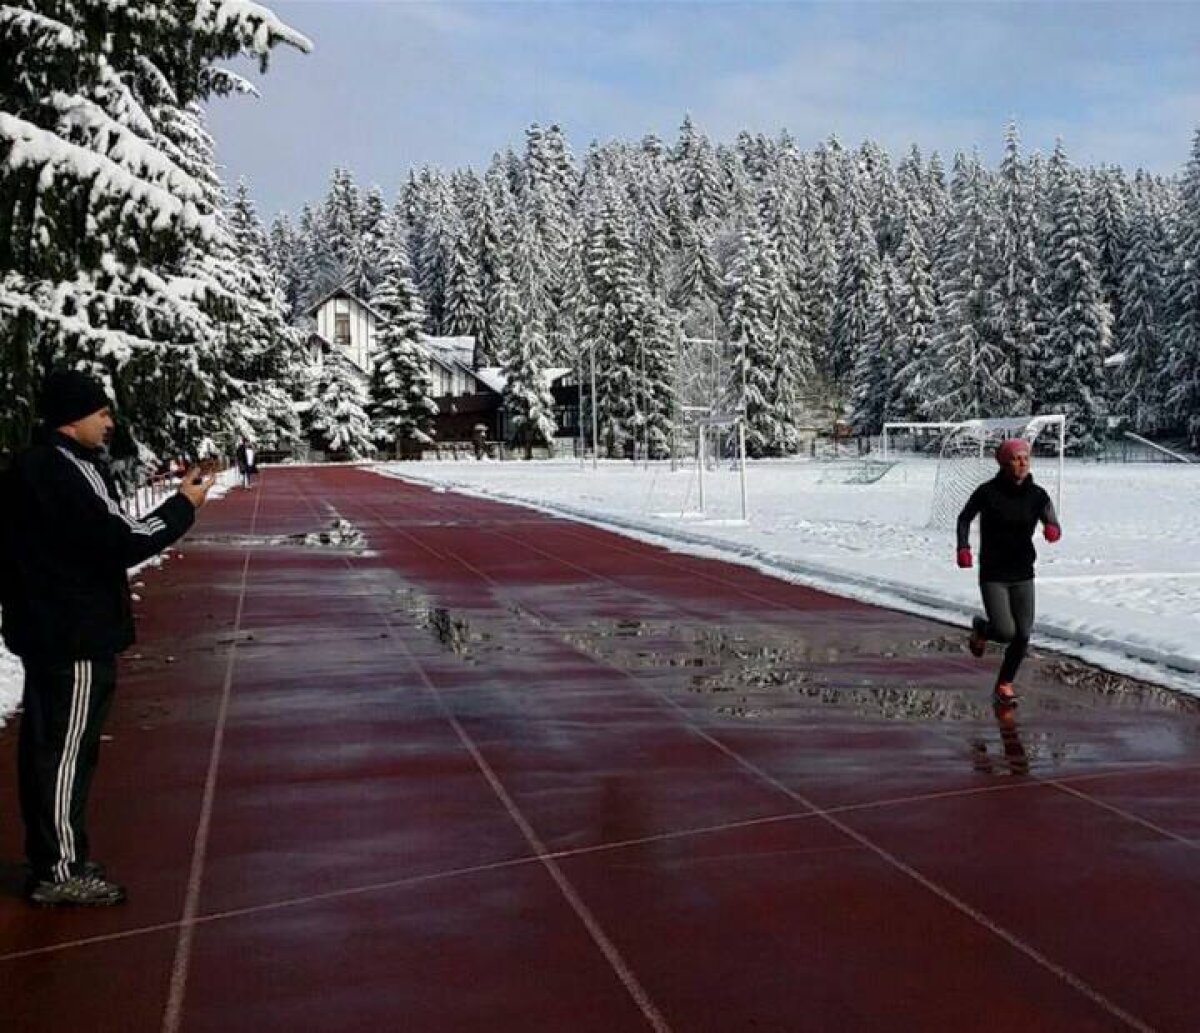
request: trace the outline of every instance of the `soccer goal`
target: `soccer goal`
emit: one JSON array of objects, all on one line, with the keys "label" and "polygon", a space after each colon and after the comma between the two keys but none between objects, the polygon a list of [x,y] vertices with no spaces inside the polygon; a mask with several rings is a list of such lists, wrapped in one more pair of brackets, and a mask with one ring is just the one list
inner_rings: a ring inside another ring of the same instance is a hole
[{"label": "soccer goal", "polygon": [[711,516],[709,509],[711,501],[707,477],[719,472],[726,461],[737,474],[741,521],[747,521],[749,517],[745,457],[745,428],[742,416],[737,413],[715,413],[705,407],[688,406],[677,432],[677,444],[688,448],[694,459],[681,513],[707,518]]},{"label": "soccer goal", "polygon": [[937,461],[929,522],[929,526],[942,529],[953,527],[961,510],[975,487],[996,474],[995,449],[1007,438],[1021,438],[1029,442],[1034,454],[1051,460],[1053,465],[1047,477],[1038,470],[1038,479],[1052,496],[1062,516],[1066,417],[1060,413],[1033,416],[937,422],[896,422],[884,424],[881,448],[884,461],[896,460],[905,452],[923,454]]}]

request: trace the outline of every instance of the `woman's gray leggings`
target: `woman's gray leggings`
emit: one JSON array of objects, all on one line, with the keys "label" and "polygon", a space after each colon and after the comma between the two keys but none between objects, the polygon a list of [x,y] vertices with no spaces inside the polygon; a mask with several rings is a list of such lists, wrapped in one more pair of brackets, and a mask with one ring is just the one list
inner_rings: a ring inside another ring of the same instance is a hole
[{"label": "woman's gray leggings", "polygon": [[1035,616],[1035,602],[1034,581],[1030,579],[1016,582],[981,582],[980,588],[987,619],[983,630],[988,640],[1008,644],[998,676],[998,682],[1012,682],[1026,653]]}]

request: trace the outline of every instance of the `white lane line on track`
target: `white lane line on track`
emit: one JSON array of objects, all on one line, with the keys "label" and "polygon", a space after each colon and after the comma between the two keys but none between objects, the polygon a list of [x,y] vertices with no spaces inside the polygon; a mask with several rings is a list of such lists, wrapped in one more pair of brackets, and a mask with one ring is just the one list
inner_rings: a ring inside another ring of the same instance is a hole
[{"label": "white lane line on track", "polygon": [[[1015,949],[1076,990],[1112,1016],[1142,1033],[1153,1033],[1153,1028],[1119,1006],[1083,980],[1039,951],[878,844],[829,813],[824,813],[803,795],[797,793],[693,723],[690,712],[633,673],[595,657],[589,658],[628,679],[681,715],[686,726],[736,763],[788,796],[910,878],[953,908]],[[382,518],[384,525],[403,535],[419,547],[442,560],[457,562],[494,588],[503,587],[487,574],[459,555],[440,552],[422,543],[412,534]],[[524,540],[493,532],[498,537],[505,538],[550,560],[599,580],[622,586],[619,582],[540,549]],[[538,616],[550,628],[554,622],[534,608],[526,606],[526,610]],[[773,609],[779,605],[743,590],[744,595],[767,602]]]},{"label": "white lane line on track", "polygon": [[[381,605],[378,610],[380,617],[391,633],[389,641],[398,652],[402,654],[433,698],[440,711],[519,830],[605,959],[652,1029],[661,1033],[671,1033],[671,1028],[622,955],[526,818],[476,744],[451,710],[442,694],[418,660],[406,647],[387,611]],[[351,571],[358,572],[348,557],[343,561]],[[389,521],[383,520],[384,525],[395,530]]]},{"label": "white lane line on track", "polygon": [[[643,846],[731,832],[757,827],[816,819],[829,814],[844,814],[996,793],[1018,792],[1047,784],[1035,781],[1012,781],[982,787],[881,799],[817,810],[793,811],[733,822],[693,827],[593,845],[552,851],[547,855],[556,860],[627,850]],[[439,880],[464,877],[479,873],[540,863],[540,858],[533,855],[333,890],[324,893],[284,899],[195,916],[194,925],[209,924],[267,912],[315,904],[347,897],[399,889]],[[182,928],[182,921],[172,921],[1,954],[0,963]],[[1114,777],[1114,771],[1078,775],[1073,781],[1081,782]],[[1140,770],[1178,770],[1156,763],[1146,763]],[[1189,764],[1184,770],[1198,766]]]},{"label": "white lane line on track", "polygon": [[[174,958],[170,974],[169,991],[161,1028],[163,1033],[177,1033],[181,1023],[195,927],[208,844],[217,780],[230,701],[252,551],[248,548],[244,560],[235,615],[233,636],[228,655],[199,817],[194,840],[192,858]],[[251,525],[251,536],[255,532],[264,485],[261,478],[256,493]]]}]

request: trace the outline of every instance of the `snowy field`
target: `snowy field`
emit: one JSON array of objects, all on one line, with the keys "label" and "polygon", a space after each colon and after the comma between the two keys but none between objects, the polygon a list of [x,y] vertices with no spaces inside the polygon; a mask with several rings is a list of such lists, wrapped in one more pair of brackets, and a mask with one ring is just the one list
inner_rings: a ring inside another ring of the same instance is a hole
[{"label": "snowy field", "polygon": [[[22,679],[22,669],[19,661],[0,645],[0,728],[4,725],[16,710],[20,702]],[[217,482],[210,491],[209,496],[210,501],[219,498],[237,484],[237,470],[229,469],[219,474]],[[139,585],[136,575],[138,571],[160,564],[171,555],[169,550],[164,554],[153,558],[140,565],[131,574],[136,599]],[[198,519],[203,520],[203,515]]]},{"label": "snowy field", "polygon": [[[797,460],[750,462],[747,467],[748,524],[740,521],[739,477],[727,464],[704,472],[705,515],[698,515],[698,479],[694,464],[674,470],[666,463],[586,462],[424,462],[378,466],[380,473],[517,502],[584,519],[682,551],[731,559],[779,576],[855,598],[950,621],[963,627],[978,607],[977,571],[956,568],[953,530],[929,528],[936,462],[909,458],[873,484],[846,483],[858,464]],[[1038,619],[1034,642],[1116,671],[1200,695],[1200,464],[1107,464],[1067,461],[1062,508],[1063,540],[1053,547],[1038,537]],[[1051,468],[1035,463],[1034,475],[1052,489]]]}]

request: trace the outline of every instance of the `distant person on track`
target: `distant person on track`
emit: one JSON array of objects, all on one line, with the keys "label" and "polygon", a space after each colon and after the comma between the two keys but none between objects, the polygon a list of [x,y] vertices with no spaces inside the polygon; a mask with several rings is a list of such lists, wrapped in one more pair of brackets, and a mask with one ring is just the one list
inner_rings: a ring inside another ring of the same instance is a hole
[{"label": "distant person on track", "polygon": [[1044,538],[1052,544],[1061,538],[1061,529],[1050,496],[1034,481],[1030,471],[1030,445],[1022,438],[1004,440],[995,453],[1000,469],[994,478],[980,485],[970,497],[957,519],[957,564],[961,569],[974,566],[969,537],[971,522],[980,516],[980,589],[986,617],[974,617],[968,645],[972,655],[983,656],[988,640],[1007,644],[994,689],[994,703],[1004,707],[1016,705],[1015,677],[1028,647],[1035,616],[1034,569],[1036,554],[1032,540],[1038,521],[1042,522]]},{"label": "distant person on track", "polygon": [[90,859],[85,813],[103,727],[115,688],[117,656],[135,640],[127,570],[171,545],[190,528],[216,477],[193,468],[186,473],[177,493],[140,521],[123,513],[109,468],[106,445],[114,429],[112,406],[101,384],[83,373],[62,370],[48,376],[39,399],[40,424],[33,445],[18,455],[4,477],[0,529],[0,579],[4,642],[24,666],[23,706],[18,743],[18,779],[30,874],[27,898],[38,905],[116,905],[125,899],[125,888],[107,879],[103,867]]},{"label": "distant person on track", "polygon": [[487,435],[487,427],[483,424],[477,424],[473,426],[472,437],[472,442],[475,460],[481,460],[486,459],[488,454]]},{"label": "distant person on track", "polygon": [[255,450],[253,444],[243,438],[240,439],[235,451],[235,461],[244,487],[250,487],[257,472]]}]

